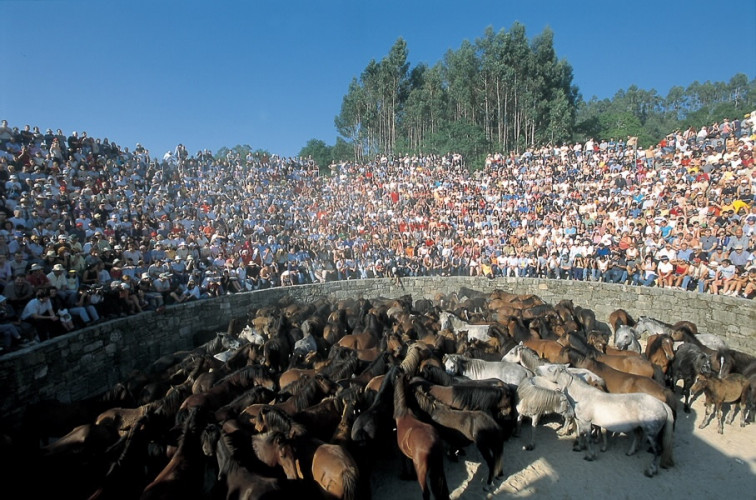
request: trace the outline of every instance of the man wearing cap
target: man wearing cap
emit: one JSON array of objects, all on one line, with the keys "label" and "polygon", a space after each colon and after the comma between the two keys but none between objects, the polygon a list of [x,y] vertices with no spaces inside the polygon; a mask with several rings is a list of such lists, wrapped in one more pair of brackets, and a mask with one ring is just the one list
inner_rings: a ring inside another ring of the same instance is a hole
[{"label": "man wearing cap", "polygon": [[28,273],[26,279],[29,283],[36,291],[48,288],[50,285],[48,277],[44,274],[42,266],[38,263],[32,264]]},{"label": "man wearing cap", "polygon": [[145,272],[142,274],[138,284],[139,288],[143,291],[144,297],[148,304],[148,308],[151,310],[156,310],[164,305],[164,301],[163,294],[155,288],[154,282],[149,273]]},{"label": "man wearing cap", "polygon": [[168,304],[172,301],[170,299],[173,289],[171,281],[171,274],[167,272],[164,272],[159,274],[157,278],[153,278],[152,283],[155,292],[160,293],[164,304]]},{"label": "man wearing cap", "polygon": [[738,244],[733,247],[733,250],[729,253],[728,257],[733,265],[738,269],[738,272],[743,272],[748,264],[752,257],[751,253],[744,249],[743,245]]},{"label": "man wearing cap", "polygon": [[52,268],[51,272],[47,274],[47,278],[51,287],[57,288],[58,296],[60,296],[64,304],[68,304],[69,299],[73,296],[73,292],[68,289],[68,278],[65,267],[61,264],[57,263]]}]

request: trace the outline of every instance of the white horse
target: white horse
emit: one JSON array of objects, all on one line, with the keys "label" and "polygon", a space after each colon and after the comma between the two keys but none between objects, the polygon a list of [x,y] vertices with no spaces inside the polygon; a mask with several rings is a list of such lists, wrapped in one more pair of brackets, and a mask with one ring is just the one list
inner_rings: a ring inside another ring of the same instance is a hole
[{"label": "white horse", "polygon": [[246,325],[239,334],[238,338],[254,345],[263,346],[266,340],[265,337],[258,332],[252,327],[250,325]]},{"label": "white horse", "polygon": [[545,386],[550,384],[547,380],[545,384],[538,380],[544,378],[536,376],[523,380],[517,389],[518,401],[516,408],[518,413],[517,420],[517,430],[519,435],[523,418],[527,417],[531,419],[531,437],[529,443],[523,446],[523,450],[533,450],[535,446],[535,438],[536,428],[541,417],[548,414],[560,414],[564,419],[563,426],[556,433],[563,436],[568,432],[575,415],[572,405],[568,399],[561,391]]},{"label": "white horse", "polygon": [[640,316],[636,322],[634,329],[638,338],[646,332],[648,336],[662,334],[671,334],[673,329],[671,325],[662,321],[646,316]]},{"label": "white horse", "polygon": [[506,383],[514,385],[518,385],[524,379],[534,375],[532,371],[525,368],[518,364],[505,361],[486,361],[478,359],[466,357],[458,354],[446,354],[443,359],[444,367],[447,373],[451,375],[462,375],[473,380],[480,380],[494,378],[501,380]]},{"label": "white horse", "polygon": [[439,321],[441,329],[448,329],[457,334],[461,332],[467,332],[467,340],[476,339],[486,342],[492,337],[489,333],[491,326],[490,324],[472,324],[464,321],[452,313],[443,310],[439,315]]},{"label": "white horse", "polygon": [[[640,316],[633,330],[638,338],[644,333],[648,333],[648,335],[661,334],[672,334],[673,330],[672,325],[668,324],[656,319],[645,316]],[[706,334],[700,333],[695,335],[696,339],[708,348],[716,350],[729,348],[724,340],[720,337],[714,334]]]},{"label": "white horse", "polygon": [[620,350],[626,350],[641,353],[641,346],[638,340],[640,337],[640,333],[635,329],[626,325],[620,325],[615,332],[614,343],[615,347]]},{"label": "white horse", "polygon": [[606,431],[628,433],[633,432],[633,440],[627,455],[632,455],[637,451],[639,443],[639,430],[643,433],[651,446],[654,456],[652,463],[645,471],[646,476],[653,477],[658,471],[659,466],[666,468],[674,465],[672,454],[674,418],[671,408],[651,395],[643,393],[631,393],[625,394],[605,393],[583,382],[568,372],[562,367],[552,365],[539,368],[538,373],[558,385],[574,403],[575,417],[578,424],[579,440],[582,444],[581,448],[587,448],[585,459],[590,461],[596,458],[589,435],[593,424],[604,429],[602,451],[606,450]]},{"label": "white horse", "polygon": [[[533,349],[527,347],[520,343],[503,356],[502,361],[506,361],[520,364],[527,369],[535,373],[540,366],[552,364],[539,356]],[[606,385],[604,379],[589,370],[582,368],[571,367],[567,365],[559,364],[564,367],[571,373],[579,377],[585,382],[602,390],[606,390]],[[541,377],[536,377],[537,382]]]}]

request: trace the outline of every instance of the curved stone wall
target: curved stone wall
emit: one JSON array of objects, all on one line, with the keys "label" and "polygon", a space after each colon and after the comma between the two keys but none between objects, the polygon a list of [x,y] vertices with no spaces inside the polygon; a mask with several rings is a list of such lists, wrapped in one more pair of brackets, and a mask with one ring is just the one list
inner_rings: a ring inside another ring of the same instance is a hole
[{"label": "curved stone wall", "polygon": [[161,356],[198,345],[208,338],[203,333],[225,331],[231,318],[245,317],[249,309],[276,302],[287,294],[299,301],[309,302],[325,294],[335,299],[384,297],[395,298],[409,293],[414,299],[432,298],[437,294],[458,291],[462,286],[486,292],[498,289],[513,293],[536,294],[549,303],[571,298],[576,305],[592,309],[599,321],[606,321],[612,311],[621,307],[634,316],[647,315],[670,323],[686,320],[696,323],[701,333],[713,333],[724,337],[730,347],[756,355],[756,302],[722,296],[703,295],[664,289],[586,282],[508,278],[492,280],[460,277],[404,278],[400,287],[385,279],[343,281],[251,292],[170,307],[163,314],[147,313],[123,318],[71,333],[36,346],[0,357],[0,411],[10,426],[18,422],[28,404],[53,397],[65,402],[78,400],[101,393],[126,378],[134,369],[142,369]]}]

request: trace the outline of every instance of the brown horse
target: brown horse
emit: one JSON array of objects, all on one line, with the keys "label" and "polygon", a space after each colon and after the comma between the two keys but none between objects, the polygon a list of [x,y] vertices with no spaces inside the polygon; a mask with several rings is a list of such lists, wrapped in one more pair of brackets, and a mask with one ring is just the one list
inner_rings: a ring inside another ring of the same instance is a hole
[{"label": "brown horse", "polygon": [[405,467],[408,459],[413,464],[417,479],[421,489],[423,500],[429,500],[431,491],[436,500],[442,500],[449,499],[449,491],[444,471],[442,442],[438,433],[432,425],[423,422],[418,419],[407,405],[406,395],[407,378],[400,371],[394,383],[394,419],[396,424],[397,442],[400,450],[406,458]]},{"label": "brown horse", "polygon": [[648,337],[645,352],[645,357],[654,365],[658,367],[662,374],[667,375],[670,366],[675,357],[674,342],[671,336],[667,334],[655,334]]},{"label": "brown horse", "polygon": [[316,439],[297,439],[295,443],[294,451],[296,458],[300,479],[314,480],[329,497],[344,500],[354,500],[358,498],[369,498],[369,489],[361,485],[360,470],[354,459],[348,451],[340,445],[326,443]]},{"label": "brown horse", "polygon": [[[258,415],[255,422],[255,427],[258,432],[277,433],[286,437],[296,464],[296,477],[300,479],[313,480],[328,494],[340,499],[365,498],[366,489],[358,496],[360,481],[359,467],[346,449],[337,444],[329,444],[313,436],[319,430],[317,422],[310,421],[303,424],[276,408],[267,405]],[[331,429],[328,438],[332,436],[336,426]],[[337,413],[337,421],[341,421],[341,415]]]},{"label": "brown horse", "polygon": [[706,395],[705,406],[705,412],[699,428],[704,428],[716,414],[718,425],[718,433],[723,435],[723,427],[724,421],[722,413],[722,403],[736,404],[735,409],[731,408],[727,420],[727,424],[732,424],[736,413],[739,409],[741,413],[740,427],[745,427],[746,407],[749,403],[750,383],[749,379],[738,373],[730,373],[725,378],[721,379],[705,374],[699,374],[691,389],[694,397],[702,392]]},{"label": "brown horse", "polygon": [[566,363],[570,361],[566,356],[564,350],[565,346],[554,340],[547,340],[530,339],[521,343],[536,352],[540,357],[552,363]]},{"label": "brown horse", "polygon": [[[300,380],[293,385],[297,385],[295,392],[284,400],[273,405],[290,415],[294,414],[317,403],[327,396],[336,392],[339,386],[322,374],[316,374],[315,376]],[[264,404],[252,404],[243,410],[239,416],[240,423],[250,423],[257,415]]]},{"label": "brown horse", "polygon": [[205,409],[201,407],[195,407],[190,410],[183,425],[178,447],[169,462],[153,481],[146,486],[140,498],[144,500],[162,499],[189,498],[208,493],[212,485],[206,484],[205,464],[204,455],[202,450],[201,435],[208,422],[208,415]]},{"label": "brown horse", "polygon": [[622,356],[610,355],[599,353],[592,353],[591,355],[595,360],[605,364],[608,366],[625,373],[646,377],[653,378],[655,373],[654,366],[651,362],[644,358],[639,356]]},{"label": "brown horse", "polygon": [[611,326],[614,333],[616,333],[618,327],[622,325],[626,325],[633,328],[636,324],[636,322],[628,312],[623,309],[617,309],[609,315],[608,322]]},{"label": "brown horse", "polygon": [[435,424],[444,440],[450,443],[457,448],[461,448],[474,442],[488,466],[487,485],[492,484],[494,477],[501,477],[503,473],[502,458],[505,435],[503,430],[489,412],[474,410],[455,410],[445,405],[420,389],[414,392],[414,398],[420,410],[428,416]]},{"label": "brown horse", "polygon": [[274,500],[284,500],[292,498],[308,498],[315,493],[310,485],[298,479],[292,480],[277,477],[275,468],[269,467],[257,458],[252,447],[252,438],[230,419],[220,427],[211,423],[203,432],[203,452],[209,457],[214,457],[218,464],[218,479],[225,484],[225,498],[235,498],[251,500],[269,499]]},{"label": "brown horse", "polygon": [[252,436],[252,447],[257,458],[268,467],[280,467],[284,472],[287,478],[291,480],[302,478],[290,443],[282,433],[275,431],[269,431],[265,433]]}]

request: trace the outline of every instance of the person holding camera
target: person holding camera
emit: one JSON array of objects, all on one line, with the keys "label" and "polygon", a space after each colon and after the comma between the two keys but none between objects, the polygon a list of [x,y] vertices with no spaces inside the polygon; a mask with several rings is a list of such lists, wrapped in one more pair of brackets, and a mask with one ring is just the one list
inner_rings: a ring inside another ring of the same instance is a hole
[{"label": "person holding camera", "polygon": [[78,317],[85,326],[96,323],[100,320],[100,315],[92,301],[93,291],[88,287],[81,287],[76,293],[70,303],[72,304],[68,309],[71,315]]},{"label": "person holding camera", "polygon": [[182,303],[197,300],[201,298],[200,288],[196,285],[196,281],[192,278],[190,278],[186,286],[181,289],[178,293],[175,291],[170,293],[172,297],[176,303]]}]

